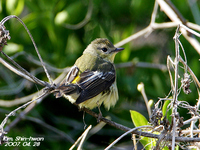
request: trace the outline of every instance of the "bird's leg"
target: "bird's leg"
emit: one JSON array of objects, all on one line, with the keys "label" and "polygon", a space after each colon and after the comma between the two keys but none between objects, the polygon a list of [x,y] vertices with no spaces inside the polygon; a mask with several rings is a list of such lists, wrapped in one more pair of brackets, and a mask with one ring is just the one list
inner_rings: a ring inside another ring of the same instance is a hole
[{"label": "bird's leg", "polygon": [[99,103],[97,101],[97,105],[99,112],[97,120],[97,122],[100,122],[100,120],[102,117],[102,112],[101,112]]}]

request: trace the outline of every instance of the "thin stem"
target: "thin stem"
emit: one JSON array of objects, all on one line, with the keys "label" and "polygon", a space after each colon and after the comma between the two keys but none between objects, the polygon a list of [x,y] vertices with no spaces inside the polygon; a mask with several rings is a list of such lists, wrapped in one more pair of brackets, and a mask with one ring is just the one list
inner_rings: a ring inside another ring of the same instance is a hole
[{"label": "thin stem", "polygon": [[77,140],[70,148],[69,150],[72,150],[79,142],[80,141],[81,141],[80,144],[77,149],[80,150],[81,150],[81,147],[85,138],[86,138],[86,136],[92,127],[92,125],[90,125],[83,133]]},{"label": "thin stem", "polygon": [[123,134],[114,141],[107,147],[106,146],[105,150],[109,150],[113,145],[114,147],[114,143],[115,144],[125,136],[128,134],[133,133],[131,132],[138,130],[139,129],[146,128],[144,129],[149,128],[153,128],[151,126],[147,125],[146,126],[142,126],[131,129]]},{"label": "thin stem", "polygon": [[3,19],[2,20],[0,23],[1,24],[3,25],[6,21],[12,18],[16,18],[23,26],[27,32],[29,36],[30,37],[34,47],[38,56],[43,67],[48,79],[49,79],[50,84],[53,85],[53,83],[52,79],[51,79],[49,74],[45,66],[41,56],[38,49],[36,44],[33,38],[31,33],[30,32],[27,27],[20,18],[14,15],[11,15]]},{"label": "thin stem", "polygon": [[35,83],[45,86],[49,87],[50,85],[46,82],[40,80],[34,76],[32,75],[18,64],[13,60],[6,54],[2,51],[0,52],[10,61],[16,66],[19,70],[16,70],[19,71],[20,70],[22,73],[23,74],[24,74],[31,78],[34,82]]},{"label": "thin stem", "polygon": [[48,91],[45,92],[47,93],[44,93],[35,99],[32,100],[19,107],[12,111],[7,115],[6,116],[2,122],[1,123],[0,128],[2,134],[3,132],[3,128],[5,125],[7,121],[10,116],[14,116],[17,111],[23,108],[36,101],[44,97],[48,94]]},{"label": "thin stem", "polygon": [[144,85],[145,84],[142,83],[138,84],[137,88],[139,92],[141,92],[142,95],[146,105],[149,117],[150,119],[151,115],[151,109],[148,103],[148,99],[145,92]]},{"label": "thin stem", "polygon": [[65,139],[71,143],[74,143],[74,141],[69,135],[62,131],[52,126],[37,118],[32,117],[28,116],[25,117],[26,120],[31,121],[40,125],[48,129],[49,130],[53,131],[54,132],[60,136],[65,138]]},{"label": "thin stem", "polygon": [[179,26],[178,26],[174,37],[175,43],[175,56],[176,54],[174,65],[175,63],[175,76],[174,83],[173,98],[173,113],[172,118],[173,116],[172,123],[173,126],[172,131],[172,150],[176,149],[175,148],[175,138],[176,134],[175,136],[176,128],[176,119],[177,109],[178,93],[178,73],[179,57],[179,44],[178,40],[179,36]]}]

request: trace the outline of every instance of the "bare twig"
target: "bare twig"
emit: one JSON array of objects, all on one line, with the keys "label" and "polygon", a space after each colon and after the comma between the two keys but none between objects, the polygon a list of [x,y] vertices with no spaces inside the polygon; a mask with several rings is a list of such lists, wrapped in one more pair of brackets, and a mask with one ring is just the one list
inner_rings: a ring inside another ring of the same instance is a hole
[{"label": "bare twig", "polygon": [[[175,12],[175,8],[171,8],[171,6],[166,1],[162,0],[157,0],[155,1],[154,10],[151,17],[151,21],[149,25],[149,26],[134,34],[119,42],[114,45],[117,47],[119,47],[133,40],[139,38],[137,37],[143,36],[150,33],[154,30],[159,29],[163,29],[176,27],[180,24],[182,28],[180,30],[181,32],[184,36],[191,44],[196,50],[200,55],[200,45],[198,41],[193,37],[189,36],[186,31],[187,30],[189,31],[185,25],[184,24],[188,25],[189,27],[194,29],[200,31],[200,26],[197,25],[190,22],[185,22],[185,19],[181,16],[180,15],[177,10]],[[173,22],[157,23],[155,21],[155,15],[157,12],[157,2],[161,8],[165,13],[172,21]],[[195,32],[195,36],[196,35],[198,36],[198,32],[197,34]],[[194,31],[190,32],[193,33],[194,33]]]},{"label": "bare twig", "polygon": [[200,32],[200,26],[191,22],[187,22],[187,26],[192,29],[196,30]]},{"label": "bare twig", "polygon": [[151,115],[151,109],[148,103],[148,99],[145,92],[144,85],[145,84],[141,83],[139,85],[138,83],[137,89],[140,93],[141,92],[142,95],[144,99],[147,109],[149,117],[150,119]]},{"label": "bare twig", "polygon": [[80,150],[81,150],[81,148],[83,144],[83,142],[87,135],[89,131],[92,127],[92,125],[90,125],[83,133],[77,140],[70,148],[69,150],[72,150],[79,142],[80,141],[81,141],[77,149]]},{"label": "bare twig", "polygon": [[[82,108],[82,110],[94,117],[100,120],[101,121],[105,122],[107,124],[123,131],[128,131],[132,129],[127,127],[112,121],[103,117],[100,117],[99,119],[99,115],[91,110],[90,110],[86,108]],[[157,138],[158,140],[159,136],[158,134],[154,134],[146,132],[144,132],[135,130],[130,133],[138,135],[152,138]],[[195,138],[179,137],[175,137],[175,141],[178,142],[200,142],[200,138]],[[172,140],[172,136],[171,135],[167,135],[165,139],[167,140],[165,141],[170,141]]]},{"label": "bare twig", "polygon": [[180,35],[179,32],[179,26],[178,26],[174,37],[175,43],[175,60],[174,65],[175,67],[174,72],[175,70],[174,84],[173,97],[173,101],[172,116],[172,126],[173,124],[172,131],[172,150],[176,149],[175,148],[175,138],[176,134],[175,136],[176,130],[176,117],[175,117],[177,113],[177,109],[178,93],[178,72],[179,56],[180,56],[179,51],[179,44],[178,39]]},{"label": "bare twig", "polygon": [[[186,30],[187,31],[196,35],[196,36],[200,36],[200,34],[190,29],[186,26],[184,25],[188,25],[191,28],[198,30],[199,30],[199,26],[195,26],[194,24],[190,23],[186,23],[184,18],[173,8],[173,6],[165,1],[161,0],[157,0],[155,3],[153,13],[152,13],[150,25],[146,28],[142,30],[137,33],[132,35],[116,44],[117,48],[118,47],[132,40],[144,35],[146,36],[156,29],[160,29],[165,28],[174,27],[180,24],[180,31],[191,44],[196,49],[198,53],[200,53],[199,49],[200,46],[197,40],[187,34]],[[179,54],[179,46],[180,44],[182,48],[182,46],[178,38],[179,36],[178,31],[178,27],[177,30],[175,37],[176,51],[176,55],[174,63],[171,59],[169,59],[174,67],[175,73],[175,80],[173,84],[173,82],[172,76],[170,71],[170,76],[172,84],[173,98],[173,121],[172,125],[173,125],[172,131],[173,135],[172,136],[168,135],[165,139],[172,141],[172,146],[174,150],[175,144],[175,142],[181,142],[179,141],[190,142],[199,142],[200,138],[193,138],[177,137],[175,136],[177,124],[176,123],[177,120],[175,116],[177,115],[178,95],[179,94],[178,87],[178,68],[179,60],[185,67],[186,72],[188,70],[197,84],[198,87],[200,87],[199,81],[191,70],[187,65],[187,61],[185,56],[185,60],[182,59]],[[105,118],[101,117],[100,120],[123,131],[128,131],[138,135],[159,139],[161,135],[158,135],[146,132],[138,131],[134,128],[132,132],[129,128],[115,122],[109,120]],[[158,7],[158,3],[161,8],[167,15],[172,21],[173,22],[163,23],[155,23],[156,16]],[[8,126],[7,127],[6,131],[10,131],[8,130],[15,125],[20,119],[21,118],[29,112],[36,105],[33,105],[30,110],[30,105],[22,112],[24,113],[20,113],[21,117],[17,118]],[[46,69],[42,60],[41,61],[48,78],[51,85],[47,84],[47,86],[45,81],[38,82],[42,85],[43,84],[48,87],[52,86],[53,82],[50,77]],[[27,74],[22,71],[17,73],[18,74],[31,81],[35,83],[36,81],[31,77]],[[85,108],[82,109],[85,111],[96,118],[99,118],[98,114],[97,114],[92,111]],[[84,20],[84,23],[86,23],[90,20],[87,20],[88,15],[91,15],[92,9],[91,10],[89,6],[88,8],[88,12]],[[200,118],[198,118],[193,117],[193,118],[188,120],[183,123],[184,124],[195,121]],[[2,23],[6,22],[10,17],[13,18],[18,18],[15,16],[11,16],[3,19]],[[17,69],[9,64],[3,60],[2,62],[9,66],[14,70]],[[21,108],[21,107],[16,109],[8,115],[8,117]],[[127,66],[131,66],[134,64],[127,64],[129,63],[121,65]],[[80,25],[76,27],[80,27],[85,24],[78,24]],[[36,50],[38,54],[40,59],[42,59],[41,58],[38,51]],[[47,95],[42,95],[44,96],[39,98],[43,99],[42,98]],[[29,104],[33,101],[31,101],[27,103]],[[35,47],[36,47],[35,43],[33,43]],[[50,92],[45,93],[48,95],[49,93]],[[2,131],[2,134],[4,134],[4,131]],[[36,103],[31,103],[31,104],[35,104]],[[35,100],[39,101],[39,99]],[[30,37],[32,38],[31,34]],[[170,68],[167,69],[170,70]],[[194,131],[193,128],[192,131]],[[156,144],[159,145],[159,143]],[[184,54],[184,49],[183,52]]]},{"label": "bare twig", "polygon": [[52,131],[56,133],[60,136],[63,137],[68,141],[72,143],[74,143],[74,140],[67,134],[60,130],[59,130],[56,128],[52,126],[37,118],[32,117],[28,116],[24,116],[26,117],[22,119],[26,119],[26,120],[34,122]]},{"label": "bare twig", "polygon": [[0,106],[3,107],[11,107],[21,104],[23,104],[31,100],[34,96],[39,95],[43,93],[42,89],[41,91],[39,91],[35,93],[31,94],[27,96],[25,96],[21,98],[17,98],[14,100],[0,100]]},{"label": "bare twig", "polygon": [[167,69],[166,65],[162,64],[158,64],[145,62],[131,62],[133,61],[129,62],[115,64],[116,68],[129,68],[134,67],[143,68],[158,69],[163,71],[167,71]]},{"label": "bare twig", "polygon": [[35,49],[38,56],[42,65],[47,76],[51,85],[53,86],[53,82],[52,79],[51,79],[49,74],[45,66],[40,54],[39,55],[39,51],[31,34],[27,27],[22,20],[18,17],[14,15],[10,15],[12,16],[8,16],[3,19],[2,20],[0,23],[0,25],[2,25],[7,21],[12,18],[16,18],[23,26],[27,32],[29,36],[30,37]]},{"label": "bare twig", "polygon": [[34,80],[29,76],[26,74],[25,74],[15,67],[11,65],[2,58],[0,56],[0,63],[1,63],[6,67],[18,75],[34,83],[36,83],[37,80],[37,85],[38,84],[39,84],[43,86],[46,86],[46,82],[42,81],[38,79],[35,78],[37,77],[34,77],[35,80]]},{"label": "bare twig", "polygon": [[197,116],[193,117],[183,122],[184,125],[191,123],[191,121],[197,121],[195,120],[200,119],[200,116]]},{"label": "bare twig", "polygon": [[7,55],[2,51],[0,52],[11,62],[18,68],[18,72],[19,70],[22,74],[27,76],[33,80],[33,82],[44,86],[50,87],[50,85],[46,82],[40,80],[34,76],[32,75],[18,64]]},{"label": "bare twig", "polygon": [[[18,117],[15,118],[10,124],[6,126],[4,130],[7,132],[8,132],[20,121],[25,118],[25,117],[36,105],[37,104],[36,101],[32,101],[32,103],[29,103],[27,107],[21,112],[20,113],[18,116]],[[46,96],[48,96],[46,95],[42,97],[41,98],[41,99],[44,98]],[[40,99],[35,98],[37,99],[34,100],[40,100]]]},{"label": "bare twig", "polygon": [[151,17],[151,21],[149,25],[149,26],[142,30],[136,33],[121,41],[114,45],[117,47],[119,47],[139,37],[145,35],[149,35],[153,30],[158,29],[168,28],[177,27],[178,23],[176,22],[171,22],[161,23],[157,23],[155,22],[158,6],[158,4],[156,0],[154,6],[153,11]]},{"label": "bare twig", "polygon": [[152,130],[152,126],[147,125],[145,126],[136,127],[132,129],[131,129],[123,134],[109,145],[109,146],[104,149],[107,150],[108,150],[113,146],[120,140],[125,136],[133,132],[134,131],[138,130],[139,129],[146,128],[144,129],[151,128]]},{"label": "bare twig", "polygon": [[[21,55],[25,57],[22,57],[28,61],[31,60],[31,63],[35,64],[39,66],[42,66],[40,61],[35,58],[35,57],[30,54],[29,54],[24,51],[20,52],[19,52],[9,58],[14,59],[20,56]],[[44,61],[44,65],[49,69],[47,70],[60,73],[64,71],[66,68],[57,68],[45,62]],[[70,66],[69,68],[71,68]]]},{"label": "bare twig", "polygon": [[50,92],[47,91],[40,96],[35,99],[33,99],[33,100],[28,102],[21,106],[10,112],[4,119],[1,123],[0,126],[0,135],[1,139],[0,137],[1,140],[3,135],[4,137],[4,133],[5,133],[3,129],[7,121],[10,116],[14,116],[15,114],[18,110],[23,108],[34,102],[39,100],[39,99],[44,97]]},{"label": "bare twig", "polygon": [[24,87],[26,80],[24,79],[22,79],[18,81],[16,82],[17,83],[13,82],[9,84],[8,85],[8,86],[1,87],[0,91],[0,95],[12,95],[17,94],[24,89]]},{"label": "bare twig", "polygon": [[198,79],[194,73],[191,69],[181,57],[179,57],[179,61],[185,66],[192,77],[198,87],[199,89],[200,87],[200,83]]},{"label": "bare twig", "polygon": [[[44,89],[41,90],[27,96],[20,98],[19,98],[12,100],[1,100],[0,98],[0,106],[7,107],[11,107],[21,104],[25,103],[29,101],[34,97],[39,95],[42,94]],[[68,72],[70,68],[67,67],[60,76],[55,79],[54,82],[55,83],[57,84],[61,82]]]},{"label": "bare twig", "polygon": [[[158,3],[160,7],[170,19],[174,22],[178,24],[187,24],[185,20],[178,11],[172,4],[170,1],[160,0],[156,0]],[[180,28],[180,30],[183,35],[190,43],[195,49],[200,55],[200,45],[198,41],[193,37],[188,35],[185,29],[184,28]]]},{"label": "bare twig", "polygon": [[186,26],[182,24],[180,24],[180,28],[181,27],[193,34],[199,37],[200,37],[200,34],[191,29]]}]

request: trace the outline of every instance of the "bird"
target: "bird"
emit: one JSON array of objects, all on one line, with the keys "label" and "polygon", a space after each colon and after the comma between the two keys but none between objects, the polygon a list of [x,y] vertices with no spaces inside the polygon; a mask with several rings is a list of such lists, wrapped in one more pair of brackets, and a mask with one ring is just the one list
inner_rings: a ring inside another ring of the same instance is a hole
[{"label": "bird", "polygon": [[116,54],[125,48],[116,48],[108,39],[104,38],[97,38],[90,43],[83,52],[83,54],[77,59],[75,63],[71,68],[69,72],[62,82],[59,85],[56,89],[56,95],[55,93],[56,99],[63,96],[71,102],[77,104],[81,108],[86,107],[84,108],[93,109],[97,107],[99,108],[103,103],[105,108],[108,110],[115,105],[118,99],[118,91],[116,81],[116,72],[114,64],[114,59]]}]

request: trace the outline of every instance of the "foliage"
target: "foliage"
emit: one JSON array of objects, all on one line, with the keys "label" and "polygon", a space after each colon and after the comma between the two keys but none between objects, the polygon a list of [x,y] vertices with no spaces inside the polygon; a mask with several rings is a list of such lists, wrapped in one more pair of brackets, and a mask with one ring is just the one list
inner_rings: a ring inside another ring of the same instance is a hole
[{"label": "foliage", "polygon": [[[135,111],[131,110],[130,112],[131,114],[131,118],[135,126],[138,127],[145,125],[148,125],[148,122],[145,117],[141,114]],[[155,139],[147,138],[149,137],[141,137],[140,141],[145,148],[146,150],[150,150],[154,145],[155,147]]]},{"label": "foliage", "polygon": [[[109,0],[105,1],[97,0],[93,1],[83,0],[54,0],[50,1],[46,0],[24,1],[10,0],[0,2],[0,20],[9,15],[15,15],[20,17],[27,26],[31,33],[39,49],[41,55],[45,63],[58,69],[52,69],[52,67],[47,67],[53,80],[64,70],[59,70],[58,68],[70,67],[81,54],[88,44],[94,39],[100,37],[105,37],[116,43],[144,28],[149,24],[154,5],[154,1],[144,0],[117,0],[113,1]],[[140,81],[144,83],[147,96],[156,103],[159,97],[166,97],[171,89],[170,79],[167,70],[155,69],[142,66],[137,66],[137,62],[145,62],[159,64],[167,64],[167,56],[171,55],[174,59],[175,55],[173,36],[176,28],[171,28],[157,30],[148,35],[136,39],[129,42],[122,46],[125,50],[117,55],[115,61],[116,64],[128,62],[133,62],[134,65],[130,67],[117,68],[117,82],[119,93],[119,100],[116,106],[107,112],[102,105],[101,110],[104,116],[109,116],[115,121],[129,127],[134,127],[132,121],[137,118],[132,116],[141,116],[145,122],[139,125],[144,125],[149,121],[148,114],[143,98],[136,88]],[[68,149],[79,136],[83,133],[85,125],[97,125],[97,120],[87,114],[83,115],[76,107],[63,98],[57,99],[51,94],[35,108],[6,135],[12,137],[20,136],[29,137],[31,136],[36,137],[41,136],[46,139],[41,143],[39,149]],[[49,81],[40,66],[36,62],[38,59],[31,41],[21,24],[15,20],[9,20],[5,25],[7,30],[10,32],[11,38],[4,50],[10,56],[23,67],[42,80]],[[24,80],[7,69],[0,65],[0,99],[10,100],[28,95],[38,91],[41,87]],[[83,148],[86,149],[103,149],[124,132],[109,126],[105,126],[101,130],[94,134],[89,134]],[[194,71],[196,76],[200,76],[198,60],[199,56],[192,46],[182,37],[179,37],[184,47],[188,62],[188,66]],[[200,22],[199,13],[192,10],[195,9],[184,0],[180,3],[178,0],[174,0],[173,3],[180,12],[188,21],[196,23]],[[192,93],[188,95],[180,94],[178,99],[182,99],[192,105],[196,104],[196,99],[198,95],[194,81],[190,87]],[[72,140],[67,139],[65,135],[61,136],[44,126],[33,121],[31,117],[39,119],[48,124],[66,133]],[[117,147],[133,148],[132,142],[129,137],[126,137],[118,143]],[[162,111],[168,120],[171,121],[171,109],[167,107],[170,101],[166,101],[163,106]],[[1,107],[0,120],[3,120],[6,114],[20,105],[9,108]],[[170,20],[160,9],[156,21],[159,22],[166,22]],[[185,120],[191,116],[180,107],[180,114]],[[85,18],[90,8],[92,10],[89,22]],[[35,149],[32,147],[20,147],[20,149]],[[3,149],[13,149],[13,147],[8,147],[0,146]],[[11,117],[9,122],[13,121],[16,117]],[[78,23],[86,21],[82,26]],[[128,110],[135,110],[131,112],[131,118]],[[200,6],[199,0],[195,6]],[[185,72],[181,67],[179,72]],[[134,120],[135,127],[139,126]],[[181,83],[181,77],[178,82]],[[94,111],[99,112],[96,108]],[[147,142],[150,139],[146,138]]]}]

